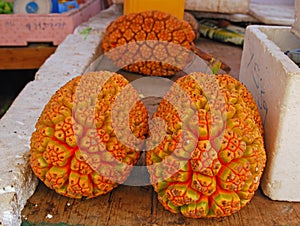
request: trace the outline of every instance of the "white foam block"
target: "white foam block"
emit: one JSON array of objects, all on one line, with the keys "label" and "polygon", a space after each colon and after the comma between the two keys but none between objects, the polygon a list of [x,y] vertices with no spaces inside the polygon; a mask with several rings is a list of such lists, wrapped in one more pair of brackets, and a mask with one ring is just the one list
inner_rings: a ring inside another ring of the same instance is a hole
[{"label": "white foam block", "polygon": [[292,26],[292,32],[298,36],[299,38],[300,36],[300,0],[295,0],[295,20]]},{"label": "white foam block", "polygon": [[267,154],[267,164],[261,184],[263,190],[265,194],[274,200],[300,201],[300,166],[299,168],[300,155],[300,71],[299,67],[284,54],[285,50],[300,48],[300,39],[292,33],[290,27],[276,26],[264,26],[254,25],[248,27],[246,30],[245,40],[240,72],[240,79],[247,87],[254,96],[259,107],[263,122],[265,131],[265,142]]}]

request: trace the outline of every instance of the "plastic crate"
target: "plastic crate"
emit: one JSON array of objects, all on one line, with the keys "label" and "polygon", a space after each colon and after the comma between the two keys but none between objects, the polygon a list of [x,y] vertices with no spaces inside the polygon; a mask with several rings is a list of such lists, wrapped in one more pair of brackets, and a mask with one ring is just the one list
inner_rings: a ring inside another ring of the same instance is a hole
[{"label": "plastic crate", "polygon": [[67,35],[72,33],[77,26],[83,22],[87,21],[88,19],[98,13],[101,9],[100,4],[100,0],[90,0],[80,5],[78,9],[71,10],[65,13],[57,14],[56,13],[50,14],[0,14],[0,46],[26,46],[30,43],[43,42],[52,42],[54,46],[60,44],[64,40]]}]

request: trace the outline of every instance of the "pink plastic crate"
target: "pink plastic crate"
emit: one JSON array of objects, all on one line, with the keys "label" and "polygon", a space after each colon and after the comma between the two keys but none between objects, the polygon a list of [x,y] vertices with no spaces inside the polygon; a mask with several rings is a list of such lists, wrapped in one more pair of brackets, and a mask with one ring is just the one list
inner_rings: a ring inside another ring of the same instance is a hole
[{"label": "pink plastic crate", "polygon": [[0,46],[25,46],[32,42],[52,42],[54,46],[60,44],[64,40],[67,35],[72,33],[77,26],[83,22],[87,21],[91,17],[100,12],[101,8],[100,0],[89,0],[85,3],[80,5],[78,9],[71,10],[65,13],[57,14],[11,14],[7,15],[3,14],[0,15]]}]

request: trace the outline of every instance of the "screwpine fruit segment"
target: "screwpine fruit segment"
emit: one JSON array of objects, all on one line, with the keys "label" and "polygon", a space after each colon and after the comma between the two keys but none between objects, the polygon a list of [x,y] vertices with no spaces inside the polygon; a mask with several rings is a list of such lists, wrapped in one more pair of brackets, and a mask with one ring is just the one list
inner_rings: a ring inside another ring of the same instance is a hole
[{"label": "screwpine fruit segment", "polygon": [[[132,72],[152,76],[171,76],[184,69],[186,65],[193,61],[196,55],[209,63],[215,63],[217,61],[213,56],[202,51],[195,46],[193,42],[197,36],[189,22],[179,19],[173,15],[163,12],[154,10],[128,14],[119,17],[108,26],[102,40],[102,48],[106,57],[112,60],[112,62],[120,68]],[[226,71],[230,70],[228,66],[221,62],[221,68]]]},{"label": "screwpine fruit segment", "polygon": [[158,199],[165,208],[174,213],[181,213],[185,216],[194,218],[217,217],[228,216],[244,207],[250,201],[258,187],[259,183],[266,161],[262,131],[262,125],[258,110],[251,95],[241,83],[228,75],[207,75],[200,73],[193,73],[177,80],[164,97],[152,118],[161,118],[166,122],[164,129],[166,133],[163,139],[159,133],[162,129],[158,124],[149,128],[151,140],[147,141],[147,147],[146,160],[151,182],[158,195]]},{"label": "screwpine fruit segment", "polygon": [[[50,188],[63,195],[74,198],[90,198],[105,194],[126,180],[133,166],[139,158],[144,139],[148,129],[148,118],[147,111],[134,89],[124,77],[115,73],[104,71],[102,72],[91,72],[73,79],[57,91],[46,105],[36,125],[36,129],[31,138],[30,163],[35,174]],[[114,126],[112,121],[124,122]],[[113,102],[122,102],[122,105],[114,105]],[[126,131],[124,138],[120,136]],[[126,141],[121,140],[126,138]]]}]

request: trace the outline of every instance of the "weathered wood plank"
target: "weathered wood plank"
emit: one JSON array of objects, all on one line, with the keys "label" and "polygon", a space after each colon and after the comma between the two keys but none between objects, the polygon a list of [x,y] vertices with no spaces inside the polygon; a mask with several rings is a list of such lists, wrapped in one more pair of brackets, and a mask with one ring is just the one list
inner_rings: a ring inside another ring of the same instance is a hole
[{"label": "weathered wood plank", "polygon": [[0,47],[0,69],[38,69],[45,61],[49,56],[55,52],[56,48],[57,47],[47,45],[45,44],[31,44],[31,45],[24,47]]},{"label": "weathered wood plank", "polygon": [[[146,222],[151,218],[151,214],[152,190],[149,186],[145,187],[119,186],[118,191],[113,192],[111,203],[111,207],[110,216],[109,220],[106,222],[106,225],[128,225],[129,221],[133,225],[141,225]],[[133,194],[128,196],[127,194]]]},{"label": "weathered wood plank", "polygon": [[251,226],[262,225],[284,225],[295,226],[300,224],[300,203],[279,202],[273,201],[264,196],[259,189],[253,199],[248,205],[238,212],[228,217],[216,219],[193,219],[184,217],[180,214],[174,214],[164,209],[157,199],[157,196],[150,185],[141,187],[121,185],[109,194],[92,199],[86,200],[74,200],[59,195],[40,184],[37,189],[36,193],[31,197],[22,213],[23,219],[33,224],[38,224],[43,222],[55,224],[61,222],[70,225],[88,225],[92,226],[103,225],[111,226],[134,225],[143,225],[147,226],[164,225],[195,225],[218,226],[247,225]]}]

